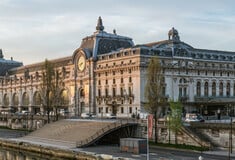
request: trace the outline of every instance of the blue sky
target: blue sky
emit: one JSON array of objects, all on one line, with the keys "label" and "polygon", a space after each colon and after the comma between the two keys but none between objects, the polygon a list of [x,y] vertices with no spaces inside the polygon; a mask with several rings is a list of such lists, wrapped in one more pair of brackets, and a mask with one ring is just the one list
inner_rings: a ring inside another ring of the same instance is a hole
[{"label": "blue sky", "polygon": [[59,58],[72,55],[74,50],[79,47],[82,38],[90,35],[94,32],[98,17],[101,16],[105,27],[105,31],[110,32],[115,28],[118,34],[133,38],[135,44],[139,44],[168,39],[167,34],[170,28],[174,27],[178,30],[181,40],[196,48],[212,49],[217,50],[235,51],[235,1],[231,0],[176,0],[104,0],[12,0],[0,0],[0,48],[2,48],[5,59],[13,58],[26,64],[44,61],[45,58],[50,59]]}]

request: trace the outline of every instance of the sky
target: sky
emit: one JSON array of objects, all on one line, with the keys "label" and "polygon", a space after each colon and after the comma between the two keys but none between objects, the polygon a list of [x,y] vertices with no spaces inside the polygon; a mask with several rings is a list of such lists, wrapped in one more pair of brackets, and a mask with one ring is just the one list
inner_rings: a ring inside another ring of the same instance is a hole
[{"label": "sky", "polygon": [[235,0],[0,0],[0,45],[5,59],[10,59],[12,56],[14,60],[22,62],[26,65],[44,61],[46,59],[53,59],[71,56],[75,50],[79,47],[83,38],[94,33],[98,17],[101,16],[103,20],[103,24],[106,32],[112,33],[113,29],[116,29],[117,34],[130,37],[132,38],[135,44],[141,44],[159,41],[167,39],[168,31],[173,27],[178,30],[181,41],[185,42],[195,48],[230,51],[235,51]]}]

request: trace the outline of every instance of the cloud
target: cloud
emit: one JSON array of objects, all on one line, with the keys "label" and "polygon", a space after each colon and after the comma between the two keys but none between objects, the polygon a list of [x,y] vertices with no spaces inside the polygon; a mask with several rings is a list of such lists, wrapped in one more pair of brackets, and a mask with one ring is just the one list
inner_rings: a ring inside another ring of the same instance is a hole
[{"label": "cloud", "polygon": [[78,48],[83,37],[93,34],[97,21],[98,16],[102,16],[106,32],[111,32],[115,28],[118,34],[126,36],[132,37],[136,44],[145,43],[167,39],[167,34],[170,28],[174,26],[180,33],[181,40],[193,46],[193,47],[223,50],[235,50],[235,46],[233,45],[235,34],[234,27],[235,11],[233,7],[235,4],[232,0],[209,0],[205,1],[201,0],[196,1],[180,0],[176,1],[168,0],[150,0],[146,1],[138,0],[123,0],[119,1],[113,0],[95,0],[91,1],[75,0],[16,0],[1,0],[0,3],[0,44],[3,49],[5,57],[9,57],[13,56],[15,60],[23,61],[26,64],[34,63],[40,61],[44,61],[45,58],[52,59],[72,55],[73,51]]}]

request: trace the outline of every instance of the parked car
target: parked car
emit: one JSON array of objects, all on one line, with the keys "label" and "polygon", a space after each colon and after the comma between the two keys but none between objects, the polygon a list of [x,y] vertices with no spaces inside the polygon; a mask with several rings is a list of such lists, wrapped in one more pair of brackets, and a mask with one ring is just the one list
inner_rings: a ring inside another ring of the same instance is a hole
[{"label": "parked car", "polygon": [[116,119],[116,115],[108,113],[107,112],[106,117],[109,119]]},{"label": "parked car", "polygon": [[199,114],[193,113],[187,113],[185,118],[185,122],[204,122],[205,121],[203,117]]},{"label": "parked car", "polygon": [[88,113],[82,113],[81,116],[81,118],[90,118],[90,114]]},{"label": "parked car", "polygon": [[27,110],[23,110],[20,112],[24,115],[27,115],[31,113]]}]

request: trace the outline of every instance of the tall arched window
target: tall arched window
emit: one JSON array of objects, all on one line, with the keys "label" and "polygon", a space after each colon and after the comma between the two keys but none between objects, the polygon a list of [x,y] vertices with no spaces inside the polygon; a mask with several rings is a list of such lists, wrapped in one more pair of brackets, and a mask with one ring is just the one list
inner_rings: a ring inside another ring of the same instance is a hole
[{"label": "tall arched window", "polygon": [[208,96],[208,82],[205,82],[204,89],[204,96]]},{"label": "tall arched window", "polygon": [[4,101],[4,105],[5,107],[9,106],[9,97],[6,93],[4,96],[3,103]]},{"label": "tall arched window", "polygon": [[69,103],[69,98],[67,90],[64,89],[61,93],[61,105],[66,106],[64,107],[68,107]]},{"label": "tall arched window", "polygon": [[13,96],[13,106],[17,107],[19,104],[19,97],[17,93],[14,93]]},{"label": "tall arched window", "polygon": [[226,96],[230,96],[230,83],[228,81],[226,88]]},{"label": "tall arched window", "polygon": [[34,105],[38,105],[38,106],[42,104],[41,95],[40,96],[39,92],[35,92],[33,99],[33,103]]},{"label": "tall arched window", "polygon": [[213,82],[212,85],[212,96],[216,96],[216,82]]},{"label": "tall arched window", "polygon": [[197,82],[197,93],[196,91],[197,95],[197,96],[201,96],[201,83],[199,82]]},{"label": "tall arched window", "polygon": [[223,84],[224,83],[220,82],[219,87],[219,96],[223,96]]},{"label": "tall arched window", "polygon": [[28,106],[29,104],[29,96],[26,91],[23,95],[23,104],[24,106]]}]

